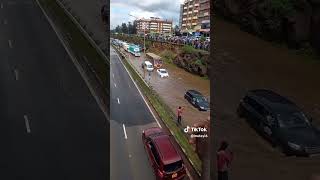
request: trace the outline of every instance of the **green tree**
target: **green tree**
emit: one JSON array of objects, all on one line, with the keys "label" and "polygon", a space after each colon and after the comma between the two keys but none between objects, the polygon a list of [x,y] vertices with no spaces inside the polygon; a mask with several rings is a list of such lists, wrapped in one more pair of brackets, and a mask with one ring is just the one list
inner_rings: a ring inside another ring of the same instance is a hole
[{"label": "green tree", "polygon": [[134,26],[130,21],[128,24],[129,34],[134,34],[135,33],[134,30]]},{"label": "green tree", "polygon": [[128,28],[126,23],[122,23],[121,28],[121,32],[124,33],[128,33]]},{"label": "green tree", "polygon": [[121,30],[121,28],[118,24],[115,29],[115,32],[119,33],[123,32]]}]

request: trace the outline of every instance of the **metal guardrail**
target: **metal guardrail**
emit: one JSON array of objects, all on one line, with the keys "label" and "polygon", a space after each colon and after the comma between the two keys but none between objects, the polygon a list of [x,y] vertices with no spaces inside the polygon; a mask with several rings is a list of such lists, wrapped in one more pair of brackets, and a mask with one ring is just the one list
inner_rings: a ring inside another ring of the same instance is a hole
[{"label": "metal guardrail", "polygon": [[90,43],[105,60],[106,65],[107,64],[110,63],[110,60],[101,49],[91,37],[88,33],[75,18],[66,8],[62,3],[61,0],[56,0],[57,4],[62,8],[69,17],[75,24],[83,34],[89,41]]},{"label": "metal guardrail", "polygon": [[[62,0],[56,0],[57,4],[61,7],[68,16],[77,27],[90,43],[92,46],[105,61],[104,62],[106,66],[109,66],[110,62],[110,60],[101,49],[95,42],[88,33],[75,18],[60,1]],[[94,68],[91,64],[86,57],[79,57],[82,58],[84,60],[85,64],[91,71],[94,75],[96,77],[94,77],[103,89],[107,92],[109,92],[109,90],[105,86],[101,79],[98,75]]]}]

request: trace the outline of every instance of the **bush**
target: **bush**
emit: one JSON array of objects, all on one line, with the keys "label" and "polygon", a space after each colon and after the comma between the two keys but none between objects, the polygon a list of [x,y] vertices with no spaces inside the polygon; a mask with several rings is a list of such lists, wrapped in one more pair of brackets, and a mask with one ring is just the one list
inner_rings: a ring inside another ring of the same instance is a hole
[{"label": "bush", "polygon": [[205,64],[202,59],[198,59],[193,63],[200,66],[202,65],[206,65]]},{"label": "bush", "polygon": [[196,52],[196,50],[191,46],[189,45],[184,46],[182,48],[182,52],[187,54],[191,54]]},{"label": "bush", "polygon": [[160,54],[160,55],[166,62],[171,63],[172,63],[176,56],[177,55],[173,52],[169,50],[166,50],[161,53]]}]

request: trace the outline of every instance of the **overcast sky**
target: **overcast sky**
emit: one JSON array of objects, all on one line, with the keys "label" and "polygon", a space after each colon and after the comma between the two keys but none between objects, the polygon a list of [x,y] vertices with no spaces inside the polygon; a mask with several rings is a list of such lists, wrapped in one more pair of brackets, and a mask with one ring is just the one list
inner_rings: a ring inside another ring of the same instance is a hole
[{"label": "overcast sky", "polygon": [[110,21],[111,25],[110,28],[113,29],[118,25],[125,23],[131,22],[135,20],[135,18],[128,15],[130,14],[139,18],[143,18],[158,17],[169,20],[173,19],[173,24],[175,25],[179,23],[180,5],[185,0],[111,0],[110,7]]}]

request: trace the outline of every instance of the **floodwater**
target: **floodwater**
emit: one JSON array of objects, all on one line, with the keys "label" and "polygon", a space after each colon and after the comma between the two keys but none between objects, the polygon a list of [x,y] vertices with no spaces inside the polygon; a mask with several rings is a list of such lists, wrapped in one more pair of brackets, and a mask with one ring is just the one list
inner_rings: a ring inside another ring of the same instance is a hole
[{"label": "floodwater", "polygon": [[308,114],[314,118],[314,124],[320,126],[320,61],[313,61],[305,57],[298,55],[284,47],[277,47],[271,43],[262,40],[242,31],[236,26],[219,19],[215,19],[215,35],[213,39],[215,44],[214,59],[212,65],[214,77],[211,81],[214,86],[213,103],[214,107],[213,112],[216,116],[213,132],[214,132],[215,151],[219,142],[223,139],[228,140],[231,148],[235,155],[235,159],[232,165],[230,175],[232,179],[266,180],[275,179],[298,180],[310,178],[312,174],[320,173],[320,157],[300,158],[302,157],[285,157],[280,151],[273,148],[248,125],[244,119],[239,119],[236,115],[236,109],[241,98],[247,90],[261,88],[270,89],[292,100]]},{"label": "floodwater", "polygon": [[[184,94],[187,90],[192,89],[197,90],[202,93],[206,97],[210,97],[210,81],[201,77],[197,76],[185,71],[185,70],[176,66],[172,64],[164,64],[162,68],[166,68],[169,74],[169,78],[160,78],[156,71],[152,71],[149,81],[149,73],[145,73],[145,79],[153,88],[160,96],[169,107],[175,112],[179,106],[184,107],[182,118],[182,125],[184,126],[188,125],[191,126],[196,123],[206,120],[209,115],[210,117],[210,112],[206,112],[200,111],[192,106],[189,102],[184,99]],[[129,55],[129,59],[131,63],[138,71],[144,78],[143,70],[141,66],[142,62],[146,60],[144,54],[140,57],[135,57],[128,53],[126,54]],[[125,52],[123,48],[121,52]]]}]

